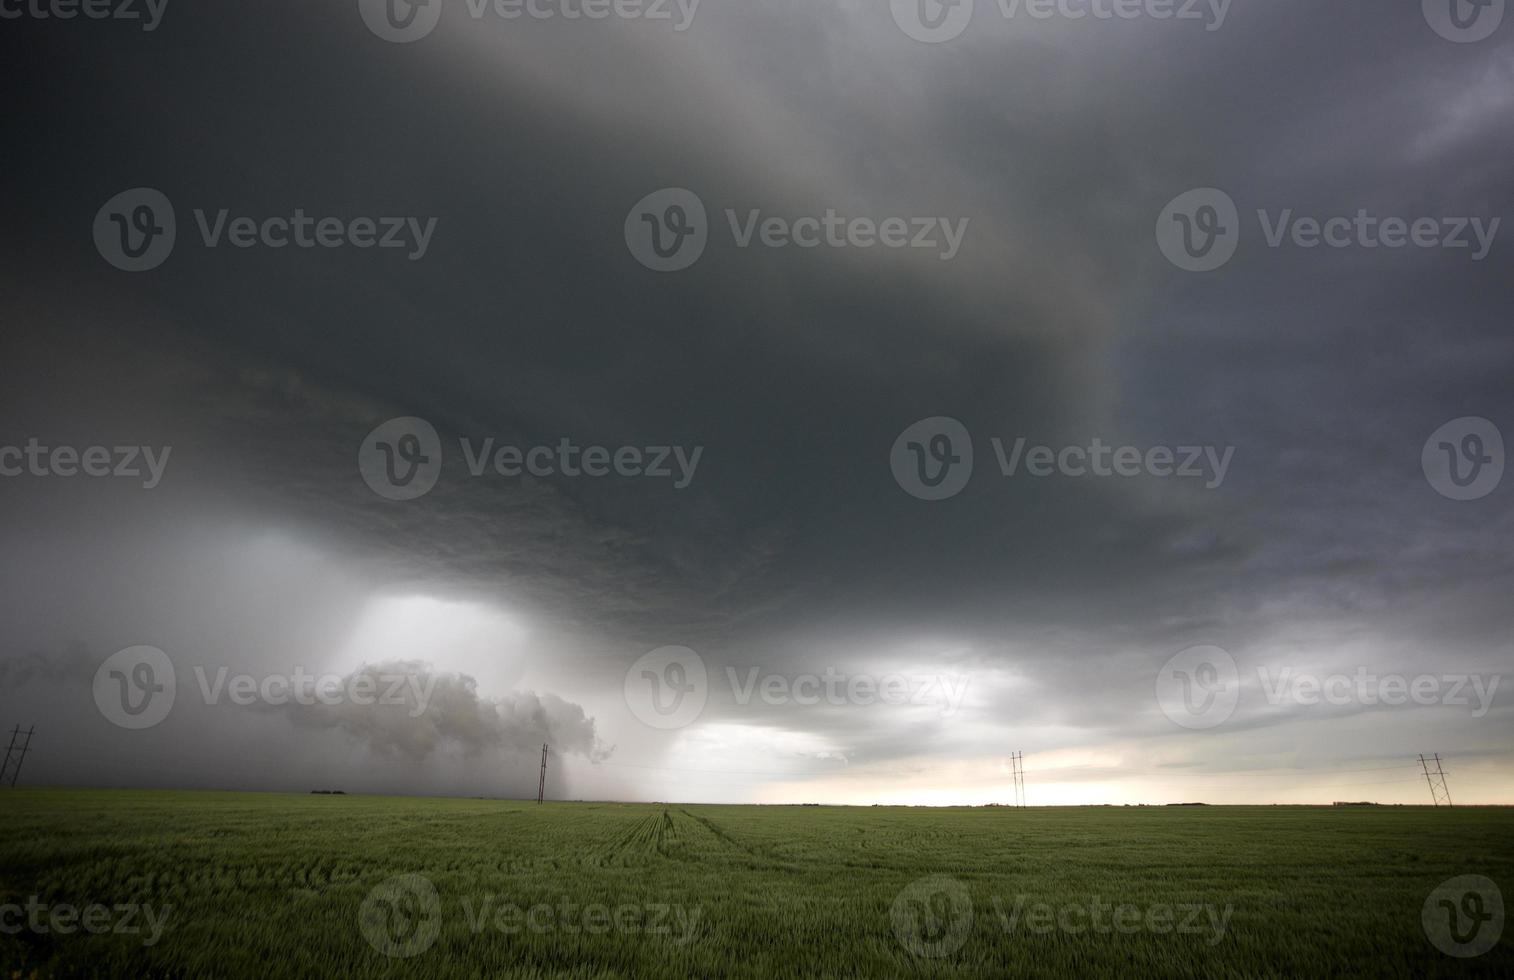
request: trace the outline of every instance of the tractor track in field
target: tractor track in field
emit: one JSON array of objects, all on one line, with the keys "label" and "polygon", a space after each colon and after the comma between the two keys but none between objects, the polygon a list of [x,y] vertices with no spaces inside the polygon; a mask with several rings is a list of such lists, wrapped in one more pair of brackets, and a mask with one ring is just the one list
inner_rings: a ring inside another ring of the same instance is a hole
[{"label": "tractor track in field", "polygon": [[799,865],[744,842],[713,820],[681,808],[665,808],[639,820],[584,858],[584,863],[593,867],[635,867],[657,859],[687,862],[703,862],[731,860],[744,865],[796,870]]},{"label": "tractor track in field", "polygon": [[625,866],[640,863],[641,859],[657,856],[669,857],[676,848],[681,834],[670,811],[663,809],[636,822],[601,848],[586,857],[586,863],[599,867]]},{"label": "tractor track in field", "polygon": [[743,842],[711,819],[685,810],[678,811],[705,829],[726,849],[740,853],[751,862],[755,862],[775,868],[795,870],[799,867],[796,863]]},{"label": "tractor track in field", "polygon": [[701,825],[723,844],[730,848],[741,851],[751,857],[767,860],[773,860],[770,855],[763,854],[740,842],[717,824],[711,819],[690,813],[686,810],[680,810],[685,816]]}]

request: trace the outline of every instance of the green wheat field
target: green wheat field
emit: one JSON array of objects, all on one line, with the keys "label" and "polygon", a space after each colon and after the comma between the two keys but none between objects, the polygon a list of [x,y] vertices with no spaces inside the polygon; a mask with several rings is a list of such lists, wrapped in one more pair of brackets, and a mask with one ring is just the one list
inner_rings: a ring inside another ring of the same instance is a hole
[{"label": "green wheat field", "polygon": [[579,803],[203,792],[5,789],[0,796],[0,961],[5,977],[706,977],[1043,976],[1514,975],[1514,948],[1507,934],[1480,956],[1452,957],[1432,943],[1421,915],[1437,885],[1462,875],[1483,875],[1514,896],[1514,809],[1387,807],[856,808]]}]

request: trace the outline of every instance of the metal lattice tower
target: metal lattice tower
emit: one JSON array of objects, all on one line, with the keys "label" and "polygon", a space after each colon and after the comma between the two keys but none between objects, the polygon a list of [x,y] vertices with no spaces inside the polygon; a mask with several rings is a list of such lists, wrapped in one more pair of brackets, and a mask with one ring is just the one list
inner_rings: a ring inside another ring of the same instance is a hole
[{"label": "metal lattice tower", "polygon": [[9,786],[14,787],[31,740],[35,730],[34,725],[25,732],[25,739],[17,751],[17,742],[22,733],[18,724],[13,730],[11,739],[6,751],[4,761],[0,765],[0,783],[4,783],[8,773],[9,776]]},{"label": "metal lattice tower", "polygon": [[1453,806],[1441,760],[1437,754],[1433,754],[1434,770],[1429,768],[1429,761],[1421,754],[1419,759],[1430,789],[1434,806]]}]

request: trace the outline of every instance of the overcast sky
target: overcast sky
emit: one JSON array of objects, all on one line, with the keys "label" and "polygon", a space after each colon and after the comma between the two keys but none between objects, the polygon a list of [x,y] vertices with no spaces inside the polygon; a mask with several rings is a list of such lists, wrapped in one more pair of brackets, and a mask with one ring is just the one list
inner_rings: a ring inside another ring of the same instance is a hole
[{"label": "overcast sky", "polygon": [[[1010,752],[1023,752],[1030,803],[1429,801],[1418,754],[1440,753],[1456,802],[1514,802],[1514,636],[1514,476],[1497,480],[1514,420],[1511,247],[1492,220],[1514,216],[1514,23],[1463,43],[1436,6],[1235,0],[1180,18],[1041,18],[985,0],[940,43],[911,37],[911,4],[853,0],[702,0],[690,20],[507,18],[444,0],[433,31],[402,44],[377,36],[355,0],[168,6],[157,23],[25,18],[0,25],[8,75],[3,204],[0,447],[44,447],[0,479],[0,726],[37,725],[25,783],[532,795],[543,741],[552,744],[547,793],[562,798],[756,802],[1013,803]],[[404,675],[405,705],[235,703],[214,681],[225,677]],[[124,272],[106,256],[115,227],[137,234],[136,187],[158,190],[174,211],[173,250],[155,268]],[[134,707],[163,676],[105,660],[140,645],[164,651],[175,683],[171,711],[146,728],[110,718],[113,684]],[[381,492],[383,452],[404,471],[419,444],[369,433],[396,417],[425,420],[434,487],[410,500]],[[1093,446],[1138,450],[1140,473],[1096,475],[1084,453],[1034,476],[1029,450]],[[560,443],[647,465],[667,446],[668,476],[562,473]],[[268,247],[256,236],[296,213],[343,222],[333,245]],[[551,475],[469,469],[483,446],[552,449]],[[61,473],[90,447],[139,446],[140,477]],[[1207,272],[1169,252],[1214,219],[1235,253]],[[645,235],[695,222],[688,267],[659,272]],[[393,218],[402,248],[357,247],[361,220]],[[1345,674],[1350,692],[1310,703],[1306,681]],[[1442,452],[1483,482],[1468,491],[1434,467]],[[1210,187],[1236,212],[1168,205]],[[1384,218],[1420,227],[1419,242],[1383,245]],[[1311,241],[1307,222],[1345,216],[1332,244]],[[879,243],[886,218],[905,218],[910,247]],[[901,705],[867,693],[880,685],[909,692]],[[1386,676],[1420,687],[1400,705]]]}]

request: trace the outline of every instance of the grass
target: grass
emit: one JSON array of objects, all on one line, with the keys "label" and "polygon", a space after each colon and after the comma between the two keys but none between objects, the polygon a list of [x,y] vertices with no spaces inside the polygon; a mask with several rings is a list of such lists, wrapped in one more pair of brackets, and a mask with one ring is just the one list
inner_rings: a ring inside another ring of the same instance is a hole
[{"label": "grass", "polygon": [[[1430,944],[1420,920],[1425,899],[1442,880],[1465,874],[1485,874],[1514,899],[1514,809],[1230,807],[994,809],[762,807],[504,801],[198,792],[21,789],[0,791],[0,904],[143,905],[172,911],[157,944],[138,934],[20,931],[0,935],[0,976],[75,977],[784,977],[1088,975],[1257,976],[1301,975],[1514,976],[1511,938],[1475,959],[1452,959]],[[402,873],[422,875],[435,889],[435,909],[379,886]],[[379,939],[435,938],[411,958],[388,958],[364,936],[363,915]],[[899,897],[913,881],[943,875],[972,908],[971,925],[946,892]],[[1124,931],[1081,929],[1095,904],[1127,907]],[[1050,905],[1073,930],[1034,918],[1036,904]],[[1163,905],[1175,907],[1173,923],[1163,930]]]}]

